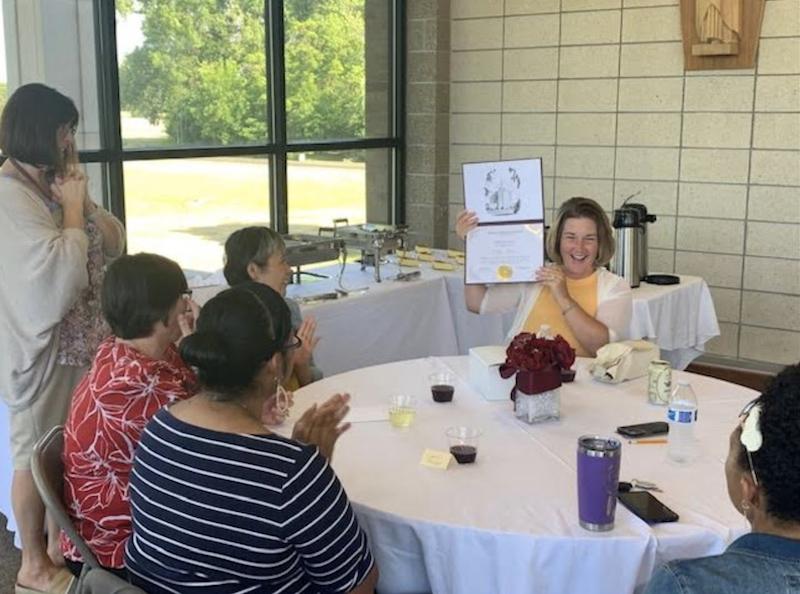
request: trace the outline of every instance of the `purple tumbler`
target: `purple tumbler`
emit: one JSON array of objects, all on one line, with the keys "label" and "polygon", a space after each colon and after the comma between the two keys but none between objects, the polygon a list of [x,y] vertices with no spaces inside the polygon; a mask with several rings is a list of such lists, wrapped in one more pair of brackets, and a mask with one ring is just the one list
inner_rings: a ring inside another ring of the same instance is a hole
[{"label": "purple tumbler", "polygon": [[593,531],[607,531],[613,529],[619,477],[621,453],[621,442],[615,439],[596,436],[583,436],[578,439],[577,470],[579,513],[579,522],[583,528]]}]

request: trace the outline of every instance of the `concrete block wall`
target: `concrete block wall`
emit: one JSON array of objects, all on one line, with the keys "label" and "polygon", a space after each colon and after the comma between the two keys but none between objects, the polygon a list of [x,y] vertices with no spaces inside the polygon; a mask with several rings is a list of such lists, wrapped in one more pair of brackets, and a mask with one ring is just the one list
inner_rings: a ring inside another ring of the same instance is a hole
[{"label": "concrete block wall", "polygon": [[704,276],[710,285],[723,334],[708,345],[711,354],[783,364],[800,360],[800,0],[767,0],[757,67],[752,70],[684,72],[678,0],[451,0],[449,52],[449,245],[459,246],[451,228],[462,203],[461,162],[526,157],[543,157],[546,216],[570,195],[591,195],[610,212],[633,192],[659,217],[649,233],[651,269]]}]

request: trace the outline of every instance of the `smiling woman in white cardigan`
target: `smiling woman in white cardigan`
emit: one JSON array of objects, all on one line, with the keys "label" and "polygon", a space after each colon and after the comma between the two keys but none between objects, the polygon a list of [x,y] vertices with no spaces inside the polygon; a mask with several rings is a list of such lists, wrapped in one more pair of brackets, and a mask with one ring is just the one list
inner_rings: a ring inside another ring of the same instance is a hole
[{"label": "smiling woman in white cardigan", "polygon": [[[574,197],[564,202],[559,209],[547,239],[547,252],[553,264],[539,269],[531,283],[499,285],[466,285],[465,290],[466,308],[475,313],[500,313],[516,309],[517,313],[508,336],[508,340],[521,331],[536,332],[542,324],[550,325],[553,334],[561,334],[576,350],[577,356],[594,356],[598,349],[608,343],[627,338],[632,310],[631,290],[627,282],[604,268],[614,254],[613,234],[608,219],[600,206],[589,198]],[[477,217],[472,211],[463,211],[457,219],[456,232],[462,239],[477,226]]]}]

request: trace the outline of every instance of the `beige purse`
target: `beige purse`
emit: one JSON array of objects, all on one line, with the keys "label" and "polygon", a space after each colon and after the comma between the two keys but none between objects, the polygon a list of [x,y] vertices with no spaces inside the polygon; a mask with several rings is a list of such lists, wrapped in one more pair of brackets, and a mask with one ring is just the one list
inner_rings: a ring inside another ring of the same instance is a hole
[{"label": "beige purse", "polygon": [[620,342],[610,343],[600,348],[594,361],[590,364],[589,369],[593,377],[598,380],[609,383],[618,383],[647,375],[650,362],[660,358],[660,349],[656,344],[642,340],[630,340]]}]

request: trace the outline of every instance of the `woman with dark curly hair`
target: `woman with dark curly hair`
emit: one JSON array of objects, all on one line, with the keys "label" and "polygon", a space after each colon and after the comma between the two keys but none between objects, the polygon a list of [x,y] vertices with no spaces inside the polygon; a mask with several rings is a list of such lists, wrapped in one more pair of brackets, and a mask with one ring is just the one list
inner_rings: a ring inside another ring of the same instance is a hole
[{"label": "woman with dark curly hair", "polygon": [[733,504],[752,526],[752,532],[739,538],[721,555],[700,559],[673,561],[658,569],[644,594],[741,594],[757,592],[761,594],[783,594],[800,591],[800,363],[785,368],[772,382],[764,393],[744,408],[730,437],[730,447],[725,469],[729,495]]}]

